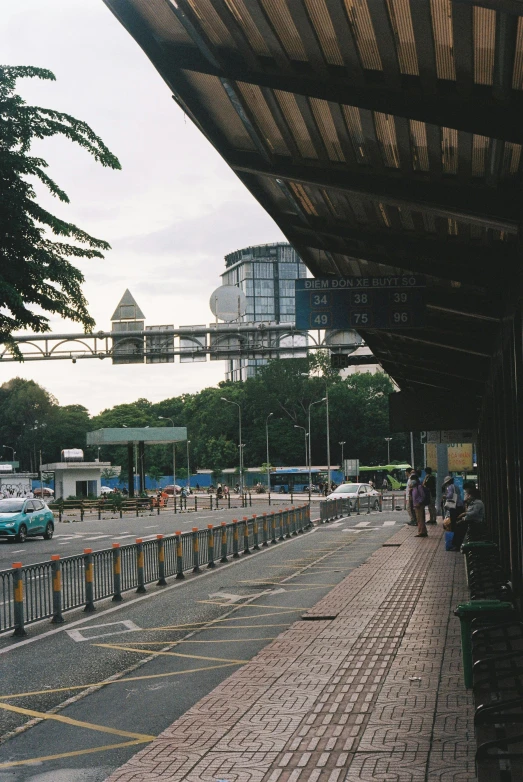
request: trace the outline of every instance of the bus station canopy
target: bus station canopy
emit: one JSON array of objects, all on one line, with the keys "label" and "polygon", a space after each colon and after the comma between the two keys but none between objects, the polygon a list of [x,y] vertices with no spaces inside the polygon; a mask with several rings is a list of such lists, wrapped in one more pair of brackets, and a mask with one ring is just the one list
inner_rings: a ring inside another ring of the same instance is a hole
[{"label": "bus station canopy", "polygon": [[146,445],[165,444],[187,441],[187,427],[124,427],[122,428],[105,428],[93,431],[87,433],[87,445],[97,446],[112,445],[125,445],[129,443],[135,443],[142,442]]},{"label": "bus station canopy", "polygon": [[360,332],[385,370],[417,401],[425,397],[444,414],[457,388],[466,388],[469,422],[477,423],[493,357],[499,345],[502,319],[514,312],[521,292],[521,259],[518,241],[522,214],[523,72],[523,2],[516,0],[201,0],[104,0],[135,39],[167,83],[175,99],[283,231],[315,277],[422,275],[427,284],[426,326],[416,330],[364,330]]}]

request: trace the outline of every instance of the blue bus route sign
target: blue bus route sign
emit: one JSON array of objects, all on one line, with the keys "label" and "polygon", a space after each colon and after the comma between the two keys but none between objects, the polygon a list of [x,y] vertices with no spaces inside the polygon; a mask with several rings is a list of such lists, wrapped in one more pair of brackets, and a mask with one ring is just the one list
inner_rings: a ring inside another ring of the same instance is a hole
[{"label": "blue bus route sign", "polygon": [[385,330],[413,328],[419,328],[425,326],[424,283],[413,275],[382,277],[355,277],[300,279],[295,281],[296,328],[305,330],[316,329],[381,329]]}]

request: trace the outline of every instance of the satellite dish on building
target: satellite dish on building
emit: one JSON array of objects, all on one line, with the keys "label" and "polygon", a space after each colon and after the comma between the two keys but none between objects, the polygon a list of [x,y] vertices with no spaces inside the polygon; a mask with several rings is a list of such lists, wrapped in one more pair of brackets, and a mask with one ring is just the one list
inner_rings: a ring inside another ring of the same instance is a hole
[{"label": "satellite dish on building", "polygon": [[247,306],[247,299],[243,291],[239,287],[223,285],[216,289],[212,294],[209,302],[211,311],[216,318],[228,322],[233,321],[245,314]]}]

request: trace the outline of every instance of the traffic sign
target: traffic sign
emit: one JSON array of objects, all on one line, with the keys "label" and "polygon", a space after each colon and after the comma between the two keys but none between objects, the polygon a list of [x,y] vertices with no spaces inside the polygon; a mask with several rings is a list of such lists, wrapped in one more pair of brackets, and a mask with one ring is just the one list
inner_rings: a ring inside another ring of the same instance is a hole
[{"label": "traffic sign", "polygon": [[420,328],[424,325],[425,310],[424,303],[424,284],[412,274],[408,276],[299,279],[295,281],[296,328],[303,329],[391,329]]}]

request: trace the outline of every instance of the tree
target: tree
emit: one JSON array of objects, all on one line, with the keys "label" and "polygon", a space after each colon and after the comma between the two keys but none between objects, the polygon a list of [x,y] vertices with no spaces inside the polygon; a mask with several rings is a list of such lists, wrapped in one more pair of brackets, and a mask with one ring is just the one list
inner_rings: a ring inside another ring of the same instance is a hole
[{"label": "tree", "polygon": [[[23,327],[38,332],[49,331],[49,319],[45,313],[56,314],[82,324],[86,330],[92,329],[94,322],[87,310],[87,303],[81,291],[82,274],[68,258],[103,258],[101,251],[111,249],[107,242],[94,238],[73,224],[57,218],[36,202],[36,194],[31,180],[38,179],[54,197],[68,204],[69,198],[46,173],[47,161],[29,154],[33,140],[61,135],[80,145],[105,167],[120,169],[119,162],[87,124],[64,113],[27,104],[15,91],[17,80],[25,77],[55,80],[54,74],[47,70],[38,68],[0,66],[0,343],[5,343],[14,355],[22,356],[12,338],[12,332]],[[55,242],[50,235],[60,237]]]}]

